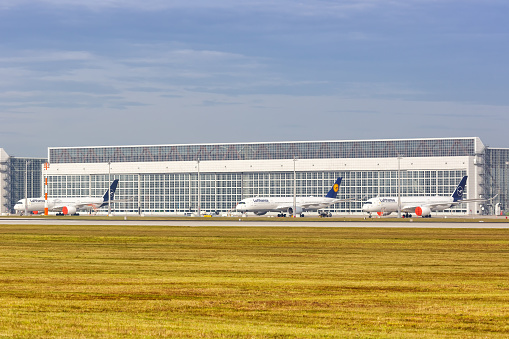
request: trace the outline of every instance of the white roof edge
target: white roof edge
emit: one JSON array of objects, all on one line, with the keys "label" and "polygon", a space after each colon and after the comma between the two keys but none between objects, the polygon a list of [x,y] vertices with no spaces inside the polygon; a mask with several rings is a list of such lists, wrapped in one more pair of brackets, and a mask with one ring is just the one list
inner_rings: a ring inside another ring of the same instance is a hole
[{"label": "white roof edge", "polygon": [[10,156],[10,158],[20,159],[37,160],[45,160],[48,158],[44,157],[30,157],[22,156],[24,157],[16,156]]}]

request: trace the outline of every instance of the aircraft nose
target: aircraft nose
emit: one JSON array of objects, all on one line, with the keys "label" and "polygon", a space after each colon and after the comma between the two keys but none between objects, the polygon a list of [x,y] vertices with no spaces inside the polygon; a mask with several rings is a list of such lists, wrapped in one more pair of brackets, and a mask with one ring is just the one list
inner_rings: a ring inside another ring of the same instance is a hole
[{"label": "aircraft nose", "polygon": [[237,211],[242,212],[247,212],[249,210],[248,206],[248,202],[242,201],[237,204]]}]

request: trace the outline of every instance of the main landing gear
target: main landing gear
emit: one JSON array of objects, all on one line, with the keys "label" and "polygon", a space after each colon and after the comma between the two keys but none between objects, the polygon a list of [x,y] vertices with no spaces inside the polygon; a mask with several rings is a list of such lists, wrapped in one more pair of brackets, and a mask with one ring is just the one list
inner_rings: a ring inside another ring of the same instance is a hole
[{"label": "main landing gear", "polygon": [[319,211],[319,213],[318,211],[319,217],[323,218],[328,217],[332,217],[332,213],[331,212],[323,211]]},{"label": "main landing gear", "polygon": [[[280,213],[276,216],[279,217],[287,217],[287,214],[283,213]],[[300,217],[302,218],[304,217],[304,213],[300,214]]]},{"label": "main landing gear", "polygon": [[[406,213],[403,216],[402,214],[402,218],[412,218],[412,214]],[[430,215],[422,216],[420,217],[425,218],[431,218],[431,213]]]}]

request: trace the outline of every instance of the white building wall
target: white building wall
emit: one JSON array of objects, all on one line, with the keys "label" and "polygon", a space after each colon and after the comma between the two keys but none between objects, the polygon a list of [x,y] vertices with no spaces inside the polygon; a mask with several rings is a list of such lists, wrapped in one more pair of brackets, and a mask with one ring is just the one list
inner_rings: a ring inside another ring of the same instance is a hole
[{"label": "white building wall", "polygon": [[[78,175],[101,174],[115,173],[120,174],[181,173],[190,173],[197,172],[197,162],[150,162],[128,163],[93,163],[65,164],[51,164],[47,175]],[[363,158],[361,159],[296,159],[295,164],[296,171],[385,171],[398,170],[398,158]],[[294,161],[290,160],[250,160],[200,161],[200,173],[215,173],[264,172],[286,172],[294,170]],[[474,165],[474,157],[427,157],[425,158],[404,158],[400,159],[401,170],[468,170],[471,175],[478,174]]]}]

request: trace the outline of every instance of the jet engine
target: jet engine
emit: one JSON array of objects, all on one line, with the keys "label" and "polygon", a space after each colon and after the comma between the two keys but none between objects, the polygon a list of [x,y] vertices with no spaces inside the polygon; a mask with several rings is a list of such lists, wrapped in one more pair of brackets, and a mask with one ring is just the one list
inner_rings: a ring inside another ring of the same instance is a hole
[{"label": "jet engine", "polygon": [[255,213],[255,214],[260,216],[263,215],[264,215],[268,212],[266,211],[258,211],[253,213]]},{"label": "jet engine", "polygon": [[76,214],[76,207],[72,206],[64,206],[62,209],[62,213],[65,215],[71,215]]},{"label": "jet engine", "polygon": [[417,206],[415,210],[415,214],[418,216],[427,217],[431,215],[431,211],[429,207],[425,206]]},{"label": "jet engine", "polygon": [[393,212],[378,212],[376,213],[380,216],[386,216],[391,214]]},{"label": "jet engine", "polygon": [[[299,215],[303,213],[303,209],[301,207],[297,206],[296,207],[296,215]],[[293,215],[293,208],[291,207],[290,206],[287,210],[288,215]]]}]

